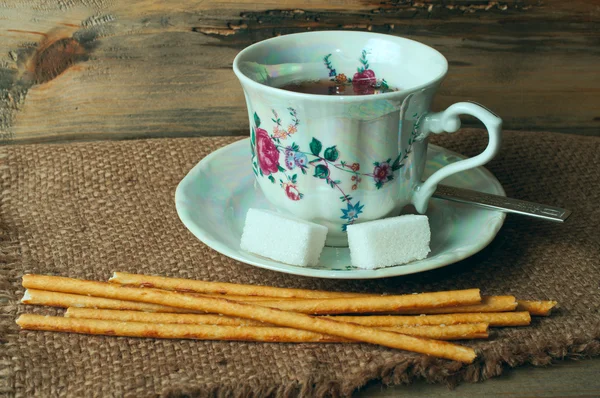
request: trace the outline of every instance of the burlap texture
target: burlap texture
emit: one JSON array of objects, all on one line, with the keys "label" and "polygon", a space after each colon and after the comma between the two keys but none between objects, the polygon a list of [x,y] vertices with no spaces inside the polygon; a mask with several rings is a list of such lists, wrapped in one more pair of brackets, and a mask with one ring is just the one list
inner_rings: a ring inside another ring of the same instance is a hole
[{"label": "burlap texture", "polygon": [[[271,272],[239,263],[208,249],[188,232],[179,220],[174,207],[174,191],[179,181],[204,155],[239,138],[199,138],[0,147],[0,391],[10,396],[128,396],[231,395],[235,396],[300,395],[348,395],[373,379],[388,384],[403,383],[419,377],[438,382],[478,381],[500,374],[504,367],[526,363],[547,364],[554,358],[600,355],[600,213],[599,209],[600,139],[546,133],[506,132],[502,153],[488,167],[503,184],[509,196],[569,208],[574,212],[565,226],[510,214],[493,244],[466,261],[426,273],[382,280],[360,281],[319,280]],[[467,343],[480,351],[478,362],[467,366],[367,344],[282,344],[141,339],[20,331],[13,321],[21,312],[56,314],[62,311],[21,305],[20,275],[30,272],[106,281],[113,270],[222,281],[317,289],[398,293],[479,287],[487,294],[514,294],[521,298],[557,299],[561,307],[549,318],[535,319],[531,327],[495,330],[490,340]],[[469,156],[481,151],[487,141],[481,131],[473,130],[452,136],[436,137],[437,143]]]}]

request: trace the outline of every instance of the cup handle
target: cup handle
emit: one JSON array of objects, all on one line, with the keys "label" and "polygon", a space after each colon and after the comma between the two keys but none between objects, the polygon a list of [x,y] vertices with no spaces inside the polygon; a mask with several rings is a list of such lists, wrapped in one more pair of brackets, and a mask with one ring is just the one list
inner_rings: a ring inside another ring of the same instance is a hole
[{"label": "cup handle", "polygon": [[431,132],[438,134],[443,132],[454,133],[461,127],[461,121],[459,116],[464,114],[473,116],[481,120],[487,129],[489,140],[487,147],[482,153],[474,157],[462,160],[445,166],[434,173],[424,182],[416,186],[412,202],[418,212],[422,214],[426,212],[429,200],[437,188],[438,183],[447,177],[455,173],[469,169],[481,166],[488,162],[498,153],[501,143],[501,136],[502,120],[497,116],[483,106],[469,102],[459,102],[448,107],[445,111],[427,114],[424,118],[423,127],[423,139]]}]

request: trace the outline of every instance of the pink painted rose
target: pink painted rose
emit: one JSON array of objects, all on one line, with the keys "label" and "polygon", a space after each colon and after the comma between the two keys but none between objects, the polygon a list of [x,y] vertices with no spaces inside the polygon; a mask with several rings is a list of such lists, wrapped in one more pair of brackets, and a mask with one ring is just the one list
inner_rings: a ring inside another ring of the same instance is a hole
[{"label": "pink painted rose", "polygon": [[256,151],[260,168],[264,175],[269,175],[278,171],[279,163],[279,153],[275,145],[269,136],[266,130],[257,127],[255,131],[256,139]]},{"label": "pink painted rose", "polygon": [[369,69],[367,69],[362,72],[358,72],[354,74],[352,81],[353,89],[356,94],[374,94],[374,87],[377,83],[377,80],[374,71]]},{"label": "pink painted rose", "polygon": [[284,188],[285,188],[285,191],[288,198],[294,201],[297,201],[301,199],[300,193],[296,185],[290,184],[286,184]]},{"label": "pink painted rose", "polygon": [[392,170],[390,165],[386,162],[381,162],[379,165],[374,168],[373,175],[374,179],[376,183],[383,183],[387,182],[389,176],[392,175]]}]

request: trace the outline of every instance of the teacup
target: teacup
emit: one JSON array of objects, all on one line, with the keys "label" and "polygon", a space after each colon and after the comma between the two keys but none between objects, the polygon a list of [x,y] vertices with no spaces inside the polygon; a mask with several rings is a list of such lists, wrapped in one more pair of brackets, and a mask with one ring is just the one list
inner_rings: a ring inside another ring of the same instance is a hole
[{"label": "teacup", "polygon": [[[346,228],[352,224],[398,215],[406,205],[412,204],[419,213],[425,213],[430,199],[440,181],[452,174],[483,165],[492,159],[500,148],[502,120],[482,106],[466,102],[456,103],[442,112],[430,112],[433,97],[447,72],[448,62],[437,50],[412,40],[374,33],[330,31],[293,34],[269,39],[250,46],[240,52],[234,60],[233,68],[243,87],[249,116],[251,136],[251,166],[259,186],[269,202],[279,210],[328,227],[327,246],[347,246]],[[455,132],[460,128],[460,114],[471,115],[481,120],[489,133],[488,147],[479,155],[447,165],[422,182],[426,159],[427,138],[430,133]],[[364,89],[366,83],[375,89],[384,85],[398,90],[379,94],[342,96],[307,94],[280,89],[284,85],[323,79],[351,82],[353,88]]]}]

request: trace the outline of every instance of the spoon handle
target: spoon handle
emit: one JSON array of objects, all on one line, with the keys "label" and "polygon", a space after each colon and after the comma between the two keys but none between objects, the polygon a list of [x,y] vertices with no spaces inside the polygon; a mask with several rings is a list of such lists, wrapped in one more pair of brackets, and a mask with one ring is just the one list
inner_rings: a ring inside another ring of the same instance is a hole
[{"label": "spoon handle", "polygon": [[515,213],[556,222],[564,222],[570,215],[572,211],[560,208],[537,203],[490,194],[480,192],[461,188],[457,188],[439,184],[432,197],[456,202],[469,204],[485,208],[497,210],[510,213]]}]

